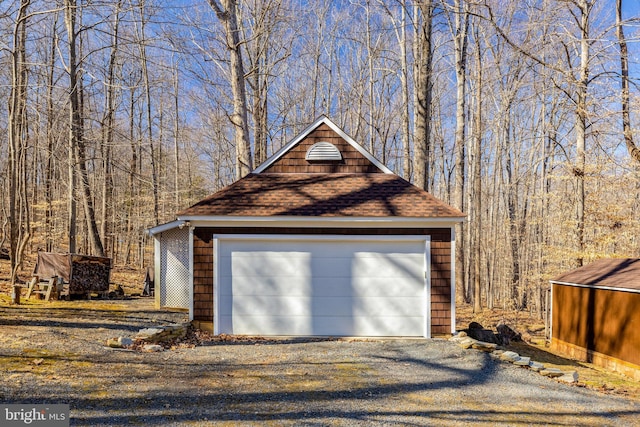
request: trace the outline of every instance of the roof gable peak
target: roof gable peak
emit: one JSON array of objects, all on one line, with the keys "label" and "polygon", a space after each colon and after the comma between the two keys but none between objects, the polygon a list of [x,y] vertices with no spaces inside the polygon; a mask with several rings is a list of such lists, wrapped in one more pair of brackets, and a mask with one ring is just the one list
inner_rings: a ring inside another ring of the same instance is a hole
[{"label": "roof gable peak", "polygon": [[345,132],[326,116],[322,115],[311,124],[301,133],[291,140],[264,162],[255,169],[252,173],[259,174],[266,170],[280,159],[320,126],[324,124],[332,130],[344,140],[348,144],[352,147],[382,172],[388,174],[393,174],[393,172],[378,160],[362,146],[345,133]]}]

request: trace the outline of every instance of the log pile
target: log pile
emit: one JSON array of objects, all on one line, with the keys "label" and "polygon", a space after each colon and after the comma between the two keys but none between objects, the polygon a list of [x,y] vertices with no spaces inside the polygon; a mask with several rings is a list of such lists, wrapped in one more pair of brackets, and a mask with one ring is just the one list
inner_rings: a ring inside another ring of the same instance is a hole
[{"label": "log pile", "polygon": [[42,279],[47,279],[53,277],[61,277],[68,285],[68,291],[69,295],[85,295],[93,292],[98,293],[107,293],[109,289],[111,262],[110,258],[92,256],[76,254],[38,252],[38,259],[34,271],[34,276],[38,276]]},{"label": "log pile", "polygon": [[90,258],[78,256],[73,256],[71,263],[71,276],[69,282],[69,292],[72,294],[83,294],[93,292],[108,292],[109,288],[110,270],[110,259],[106,258],[99,259],[95,257]]}]

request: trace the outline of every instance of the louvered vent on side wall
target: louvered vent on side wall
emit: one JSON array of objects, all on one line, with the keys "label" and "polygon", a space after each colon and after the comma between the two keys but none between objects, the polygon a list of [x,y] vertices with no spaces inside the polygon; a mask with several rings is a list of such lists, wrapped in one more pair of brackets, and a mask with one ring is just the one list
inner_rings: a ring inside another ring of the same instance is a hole
[{"label": "louvered vent on side wall", "polygon": [[305,159],[308,161],[338,161],[342,160],[341,154],[338,148],[334,145],[326,141],[322,141],[317,143],[310,147],[306,154]]}]

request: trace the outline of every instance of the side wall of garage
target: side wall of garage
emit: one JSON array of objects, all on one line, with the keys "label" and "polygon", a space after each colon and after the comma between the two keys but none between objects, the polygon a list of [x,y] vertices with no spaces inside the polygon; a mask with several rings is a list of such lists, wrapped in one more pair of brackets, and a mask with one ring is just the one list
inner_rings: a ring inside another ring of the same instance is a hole
[{"label": "side wall of garage", "polygon": [[440,229],[343,229],[336,228],[326,229],[298,228],[251,228],[229,227],[205,227],[194,230],[193,254],[194,258],[193,270],[194,296],[194,320],[202,329],[213,330],[214,271],[213,238],[214,234],[296,234],[371,235],[431,235],[431,335],[450,334],[452,330],[451,318],[452,314],[451,273],[451,232],[450,228]]}]

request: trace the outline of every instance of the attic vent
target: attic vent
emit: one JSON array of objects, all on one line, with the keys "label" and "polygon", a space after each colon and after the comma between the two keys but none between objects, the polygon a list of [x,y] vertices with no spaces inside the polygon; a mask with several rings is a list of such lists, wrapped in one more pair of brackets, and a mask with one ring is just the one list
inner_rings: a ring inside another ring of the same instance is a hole
[{"label": "attic vent", "polygon": [[317,143],[310,147],[305,156],[305,160],[310,161],[339,161],[343,159],[340,152],[336,146],[326,141],[322,141]]}]

